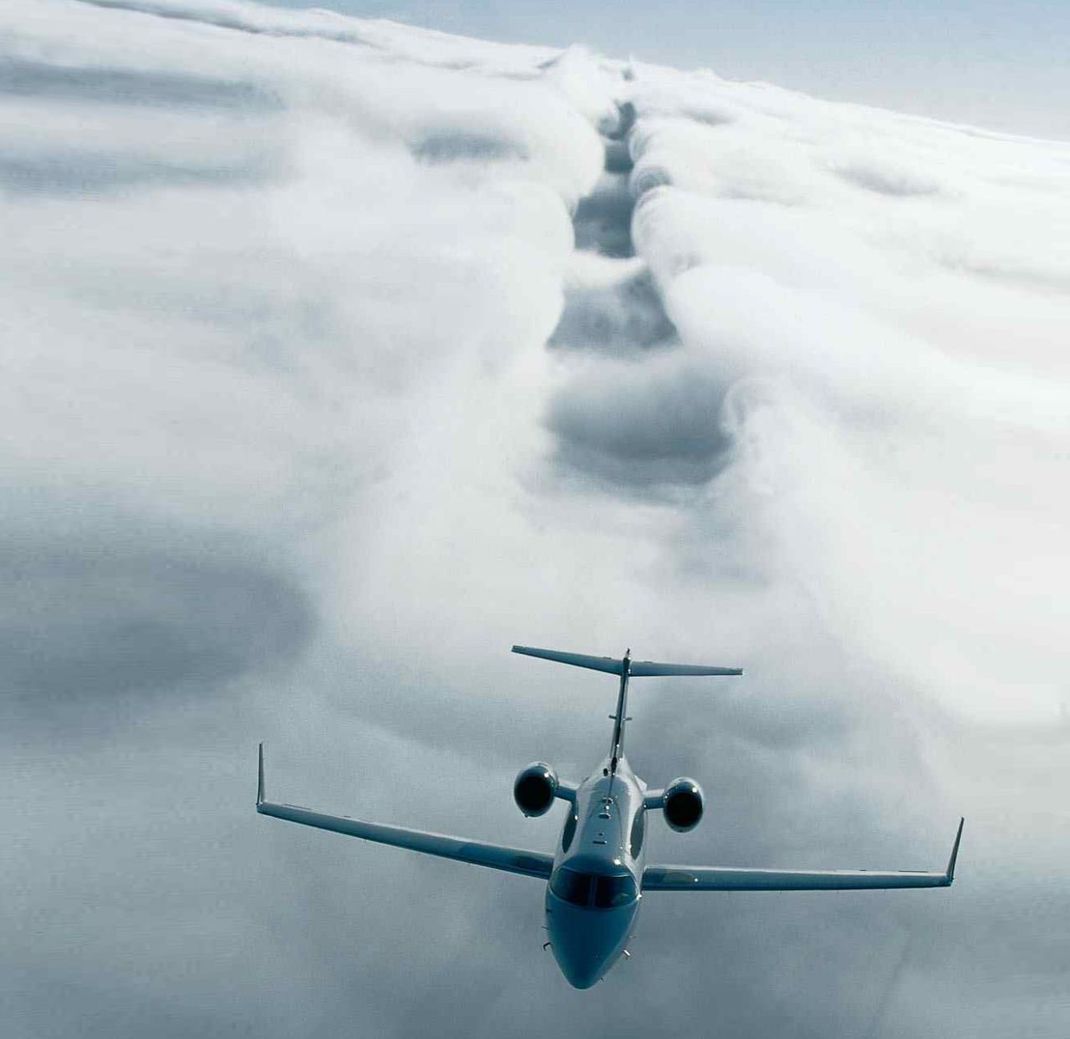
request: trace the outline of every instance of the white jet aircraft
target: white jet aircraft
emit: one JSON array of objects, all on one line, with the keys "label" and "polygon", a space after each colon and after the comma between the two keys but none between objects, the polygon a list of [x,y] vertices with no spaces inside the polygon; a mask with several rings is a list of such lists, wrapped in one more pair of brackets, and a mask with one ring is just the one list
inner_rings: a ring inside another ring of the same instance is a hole
[{"label": "white jet aircraft", "polygon": [[444,835],[326,815],[300,807],[269,802],[264,797],[263,743],[260,747],[257,810],[261,814],[382,843],[546,880],[545,910],[550,947],[565,978],[576,988],[590,988],[627,952],[641,901],[647,892],[678,891],[826,890],[946,887],[952,884],[964,819],[960,822],[946,869],[939,872],[843,870],[819,871],[664,865],[645,865],[645,812],[660,809],[673,831],[690,831],[701,821],[704,802],[701,787],[691,778],[678,778],[663,790],[651,790],[632,771],[623,753],[629,678],[650,676],[741,675],[742,669],[632,661],[629,650],[621,660],[514,645],[514,652],[618,675],[620,682],[610,752],[589,777],[577,784],[560,780],[551,766],[537,761],[519,772],[514,784],[514,799],[525,816],[542,816],[558,797],[568,804],[568,813],[554,855]]}]

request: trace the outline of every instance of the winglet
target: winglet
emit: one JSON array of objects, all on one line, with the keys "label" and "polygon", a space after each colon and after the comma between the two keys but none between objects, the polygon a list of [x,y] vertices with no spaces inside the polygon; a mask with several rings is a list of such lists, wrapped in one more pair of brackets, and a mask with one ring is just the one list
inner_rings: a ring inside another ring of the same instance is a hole
[{"label": "winglet", "polygon": [[259,744],[258,763],[258,778],[257,801],[257,808],[264,802],[264,745],[261,741]]},{"label": "winglet", "polygon": [[953,882],[957,857],[964,825],[964,817],[961,817],[956,836],[945,873],[946,881],[949,886]]}]

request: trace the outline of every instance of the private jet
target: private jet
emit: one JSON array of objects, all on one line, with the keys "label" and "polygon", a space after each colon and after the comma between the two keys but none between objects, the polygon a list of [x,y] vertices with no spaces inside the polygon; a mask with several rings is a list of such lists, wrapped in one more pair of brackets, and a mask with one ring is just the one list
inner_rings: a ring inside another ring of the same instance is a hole
[{"label": "private jet", "polygon": [[364,839],[535,878],[546,881],[545,904],[547,943],[565,978],[575,989],[588,989],[603,978],[621,957],[630,957],[629,943],[643,896],[656,892],[843,890],[947,887],[952,885],[964,820],[960,821],[946,868],[942,871],[794,870],[677,865],[646,865],[646,812],[661,811],[670,829],[681,833],[694,829],[703,817],[704,797],[700,785],[689,777],[677,778],[663,789],[650,789],[631,769],[624,754],[629,682],[632,678],[662,676],[740,676],[743,669],[631,660],[630,650],[619,659],[514,645],[513,652],[619,676],[619,688],[609,752],[589,776],[577,784],[563,780],[546,762],[533,762],[518,773],[513,788],[515,803],[526,817],[544,816],[557,798],[567,803],[567,814],[553,854],[319,813],[305,808],[268,801],[265,797],[263,744],[260,743],[257,810],[260,814]]}]

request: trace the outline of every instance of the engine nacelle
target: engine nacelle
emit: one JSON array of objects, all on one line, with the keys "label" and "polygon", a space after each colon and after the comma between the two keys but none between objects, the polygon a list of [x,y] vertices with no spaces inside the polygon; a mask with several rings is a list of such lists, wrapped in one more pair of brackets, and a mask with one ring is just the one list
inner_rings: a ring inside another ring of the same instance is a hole
[{"label": "engine nacelle", "polygon": [[514,798],[518,807],[525,816],[536,817],[544,815],[552,805],[558,789],[558,778],[554,769],[548,764],[541,762],[534,762],[518,773],[514,783]]},{"label": "engine nacelle", "polygon": [[663,812],[667,823],[674,831],[683,832],[691,830],[700,822],[704,809],[704,796],[701,788],[697,782],[687,777],[682,777],[674,780],[665,790],[663,802]]}]

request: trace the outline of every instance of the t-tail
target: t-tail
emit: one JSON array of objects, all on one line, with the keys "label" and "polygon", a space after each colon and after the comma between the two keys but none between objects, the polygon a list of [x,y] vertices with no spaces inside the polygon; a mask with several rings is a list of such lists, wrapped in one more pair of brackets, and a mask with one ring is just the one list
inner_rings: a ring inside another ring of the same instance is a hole
[{"label": "t-tail", "polygon": [[677,676],[739,676],[743,674],[743,669],[706,665],[693,665],[631,660],[629,648],[621,659],[565,652],[548,649],[514,645],[513,652],[620,676],[620,682],[610,756],[610,770],[615,773],[618,762],[623,753],[624,728],[627,720],[627,695],[629,679],[635,677]]}]

